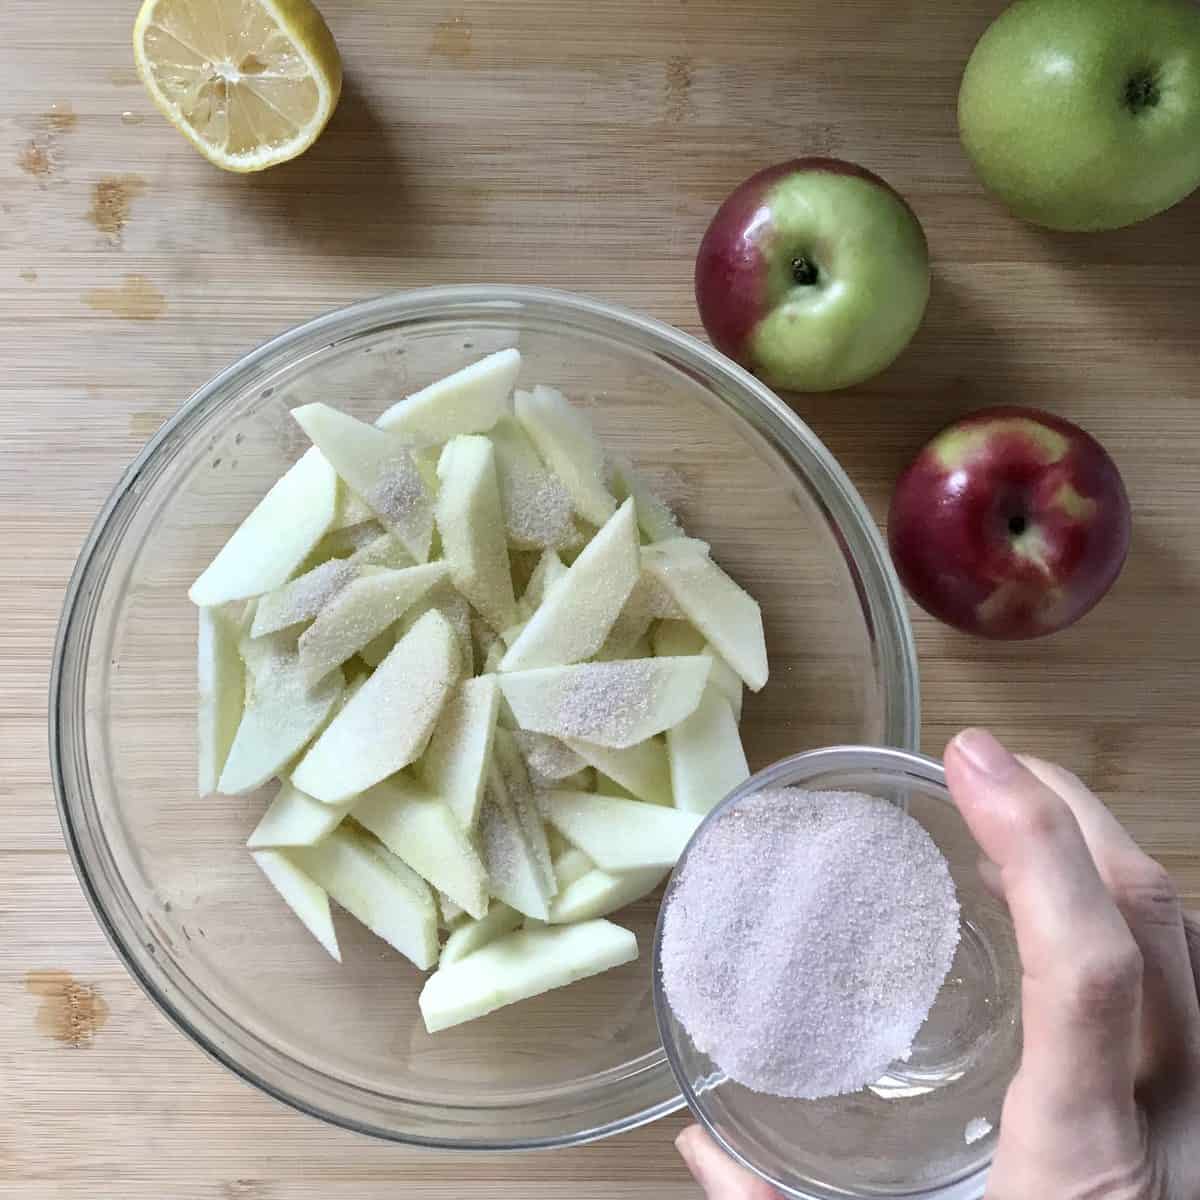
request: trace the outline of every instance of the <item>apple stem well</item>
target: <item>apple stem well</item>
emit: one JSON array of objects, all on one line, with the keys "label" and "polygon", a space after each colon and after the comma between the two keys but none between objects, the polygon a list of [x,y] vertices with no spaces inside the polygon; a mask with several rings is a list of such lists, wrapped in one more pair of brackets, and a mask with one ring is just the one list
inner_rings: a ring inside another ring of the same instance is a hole
[{"label": "apple stem well", "polygon": [[791,268],[794,281],[798,286],[813,286],[819,281],[819,271],[815,263],[808,256],[800,255],[792,260]]},{"label": "apple stem well", "polygon": [[1128,79],[1125,90],[1125,104],[1135,114],[1158,105],[1160,98],[1160,91],[1157,79],[1152,71],[1147,69],[1138,72]]},{"label": "apple stem well", "polygon": [[1010,517],[1008,523],[1009,532],[1015,537],[1019,537],[1026,532],[1028,524],[1026,517],[1018,514]]}]

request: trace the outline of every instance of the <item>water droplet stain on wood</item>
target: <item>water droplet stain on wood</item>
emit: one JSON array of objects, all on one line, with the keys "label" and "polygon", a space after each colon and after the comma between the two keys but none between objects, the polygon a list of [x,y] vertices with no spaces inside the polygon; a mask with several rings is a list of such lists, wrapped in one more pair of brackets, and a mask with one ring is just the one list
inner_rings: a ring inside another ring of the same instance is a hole
[{"label": "water droplet stain on wood", "polygon": [[61,970],[37,970],[26,973],[26,990],[41,1001],[35,1020],[37,1030],[68,1047],[78,1049],[90,1047],[96,1034],[107,1022],[109,1010],[96,985],[77,982],[69,972]]},{"label": "water droplet stain on wood", "polygon": [[147,191],[145,179],[133,174],[119,176],[106,176],[94,185],[92,193],[92,204],[86,218],[114,243],[120,243],[124,229],[129,219],[133,199]]},{"label": "water droplet stain on wood", "polygon": [[139,275],[127,275],[118,288],[94,288],[81,296],[82,302],[96,311],[108,313],[121,319],[147,321],[161,317],[167,310],[167,300],[146,277]]}]

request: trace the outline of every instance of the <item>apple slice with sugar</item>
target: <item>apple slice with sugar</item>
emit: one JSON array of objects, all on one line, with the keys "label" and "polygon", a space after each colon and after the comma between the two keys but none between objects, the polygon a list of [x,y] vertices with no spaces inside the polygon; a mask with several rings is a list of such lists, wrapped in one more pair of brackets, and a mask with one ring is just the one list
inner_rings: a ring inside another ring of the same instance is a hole
[{"label": "apple slice with sugar", "polygon": [[447,443],[437,464],[441,486],[437,501],[437,523],[454,586],[497,631],[509,628],[517,618],[492,445],[485,436],[462,436]]},{"label": "apple slice with sugar", "polygon": [[433,503],[408,441],[399,435],[387,433],[320,402],[292,409],[292,416],[334,467],[337,473],[366,503],[389,531],[395,534],[418,564],[428,560],[433,530]]},{"label": "apple slice with sugar", "polygon": [[300,659],[310,683],[314,683],[355,654],[390,626],[447,575],[444,563],[428,563],[403,569],[363,568],[359,575],[344,586],[326,603],[313,622],[299,638]]},{"label": "apple slice with sugar", "polygon": [[376,836],[392,852],[432,886],[446,895],[475,919],[484,916],[488,907],[488,879],[482,863],[465,829],[444,801],[428,793],[401,775],[396,775],[365,792],[354,806],[354,820]]},{"label": "apple slice with sugar", "polygon": [[459,655],[454,632],[441,614],[431,610],[398,643],[309,750],[291,776],[293,784],[324,803],[339,804],[415,761],[424,751],[444,705],[459,676]]},{"label": "apple slice with sugar", "polygon": [[702,820],[700,816],[661,806],[585,793],[554,791],[540,794],[539,804],[546,819],[574,845],[588,855],[601,869],[612,872],[673,867]]},{"label": "apple slice with sugar", "polygon": [[[568,739],[567,743],[583,760],[639,799],[653,804],[668,805],[672,804],[672,779],[666,750],[659,738],[650,738],[631,747],[619,749],[601,746],[579,739]],[[690,715],[683,723],[692,720]]]},{"label": "apple slice with sugar", "polygon": [[245,688],[245,671],[238,649],[239,630],[231,615],[218,608],[202,608],[198,612],[197,665],[198,693],[198,787],[201,796],[207,796],[216,790],[243,715]]},{"label": "apple slice with sugar", "polygon": [[494,737],[493,760],[489,777],[489,786],[492,792],[508,810],[514,813],[540,879],[543,892],[548,898],[557,891],[557,882],[553,871],[552,858],[547,842],[544,825],[537,806],[535,795],[522,754],[511,731],[498,727]]},{"label": "apple slice with sugar", "polygon": [[420,969],[425,971],[436,965],[439,953],[436,907],[430,890],[423,880],[373,838],[347,823],[316,846],[292,849],[287,855],[343,908]]},{"label": "apple slice with sugar", "polygon": [[549,925],[565,925],[606,916],[639,900],[653,892],[669,874],[669,868],[651,868],[612,874],[594,867],[564,887],[550,903]]},{"label": "apple slice with sugar", "polygon": [[316,688],[308,688],[298,654],[292,651],[281,634],[268,637],[242,643],[250,678],[246,706],[219,781],[219,791],[228,795],[242,794],[258,788],[280,772],[298,754],[330,717],[344,689],[341,671],[330,673]]},{"label": "apple slice with sugar", "polygon": [[684,532],[672,509],[655,493],[627,459],[618,455],[610,455],[608,459],[608,475],[612,492],[620,502],[632,497],[636,504],[639,527],[649,542],[654,543],[684,536]]},{"label": "apple slice with sugar", "polygon": [[487,432],[506,413],[521,365],[520,351],[510,348],[491,354],[395,403],[380,416],[375,424],[383,430],[399,433],[426,443],[443,443],[458,435]]},{"label": "apple slice with sugar", "polygon": [[341,956],[326,891],[286,854],[276,850],[264,849],[253,852],[254,861],[280,896],[304,925],[335,961],[341,963]]},{"label": "apple slice with sugar", "polygon": [[549,890],[546,886],[534,852],[530,846],[515,812],[489,788],[480,812],[478,828],[478,843],[481,857],[490,881],[491,892],[494,897],[525,915],[543,919],[548,915]]},{"label": "apple slice with sugar", "polygon": [[464,830],[474,830],[490,770],[500,699],[495,677],[479,676],[463,683],[447,702],[420,764],[420,774],[427,787],[447,803]]},{"label": "apple slice with sugar", "polygon": [[761,610],[757,602],[735,582],[689,539],[675,539],[643,548],[642,559],[645,569],[658,580],[679,606],[691,624],[707,639],[753,691],[760,691],[768,680],[768,665]]},{"label": "apple slice with sugar", "polygon": [[489,433],[495,452],[501,502],[509,541],[514,547],[522,549],[563,548],[576,540],[575,505],[570,492],[559,477],[546,468],[529,438],[516,420],[506,416]]},{"label": "apple slice with sugar", "polygon": [[474,640],[472,636],[472,610],[466,599],[455,589],[448,577],[439,582],[423,597],[404,613],[398,627],[401,635],[409,630],[427,611],[436,610],[444,616],[455,632],[462,661],[462,675],[468,678],[474,675]]},{"label": "apple slice with sugar", "polygon": [[374,520],[374,511],[343,481],[339,479],[337,499],[334,516],[329,529],[331,534],[342,530],[361,526]]},{"label": "apple slice with sugar", "polygon": [[604,746],[621,749],[638,744],[685,719],[697,706],[713,663],[702,655],[676,658],[642,659],[541,668],[498,675],[499,684],[521,728],[564,738],[579,738]]},{"label": "apple slice with sugar", "polygon": [[501,672],[574,663],[591,657],[601,648],[638,580],[641,571],[634,501],[628,499],[596,534],[567,571],[546,592],[542,602],[508,650],[500,664]]},{"label": "apple slice with sugar", "polygon": [[721,800],[749,777],[750,773],[734,713],[727,699],[710,684],[693,714],[666,733],[671,783],[675,806],[684,811],[704,815],[711,811]]},{"label": "apple slice with sugar", "polygon": [[251,637],[258,637],[283,630],[313,619],[330,600],[354,579],[358,571],[347,559],[333,558],[317,566],[280,587],[260,597],[251,629]]},{"label": "apple slice with sugar", "polygon": [[449,931],[471,920],[465,909],[462,908],[444,893],[435,891],[435,898],[439,914],[441,927]]},{"label": "apple slice with sugar", "polygon": [[340,805],[325,805],[304,793],[285,781],[248,841],[246,846],[251,850],[313,845],[321,841],[337,828],[350,810],[351,803]]},{"label": "apple slice with sugar", "polygon": [[563,482],[571,496],[577,513],[593,525],[602,526],[616,510],[616,501],[605,485],[606,469],[604,453],[586,416],[570,404],[559,391],[539,385],[532,393],[516,392],[514,402],[517,419],[547,465]]},{"label": "apple slice with sugar", "polygon": [[485,916],[476,920],[469,920],[452,930],[442,949],[439,968],[448,966],[465,958],[492,942],[518,928],[526,918],[518,911],[498,901],[493,903]]},{"label": "apple slice with sugar", "polygon": [[656,656],[663,657],[702,654],[712,658],[713,664],[709,678],[709,685],[722,693],[731,705],[735,718],[740,719],[743,705],[744,685],[741,678],[704,638],[700,633],[684,620],[661,620],[652,633],[652,649]]},{"label": "apple slice with sugar", "polygon": [[557,580],[566,574],[568,569],[555,550],[544,551],[531,575],[518,604],[518,618],[527,621],[541,604],[546,594]]},{"label": "apple slice with sugar", "polygon": [[208,607],[264,594],[284,584],[324,536],[335,516],[338,475],[316,447],[309,450],[282,476],[245,519],[190,588],[188,597],[198,606]]},{"label": "apple slice with sugar", "polygon": [[428,1032],[433,1033],[486,1015],[497,1009],[631,962],[639,956],[636,937],[628,930],[599,919],[570,926],[516,930],[431,975],[422,991],[419,1004]]}]

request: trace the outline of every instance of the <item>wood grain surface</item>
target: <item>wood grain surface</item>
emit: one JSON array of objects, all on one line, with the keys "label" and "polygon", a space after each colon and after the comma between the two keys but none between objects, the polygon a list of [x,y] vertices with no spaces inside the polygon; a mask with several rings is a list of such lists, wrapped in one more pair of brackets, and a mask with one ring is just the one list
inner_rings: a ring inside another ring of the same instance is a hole
[{"label": "wood grain surface", "polygon": [[717,201],[754,168],[797,153],[843,154],[880,171],[911,200],[930,234],[936,273],[930,314],[913,347],[891,371],[853,393],[797,400],[796,408],[840,457],[881,519],[893,480],[911,453],[948,418],[989,402],[1036,403],[1083,423],[1114,452],[1137,510],[1134,553],[1112,596],[1081,625],[1041,644],[1006,646],[972,641],[917,615],[928,751],[936,754],[959,725],[986,721],[1019,747],[1064,761],[1093,782],[1145,846],[1167,864],[1193,902],[1200,893],[1200,694],[1200,470],[1200,361],[1200,202],[1193,200],[1143,227],[1098,237],[1053,236],[1013,222],[981,193],[958,146],[953,108],[961,65],[1000,0],[589,0],[326,0],[325,11],[345,55],[347,92],[324,138],[306,158],[257,178],[223,176],[157,117],[131,70],[132,5],[64,0],[0,5],[0,744],[0,800],[0,1196],[90,1200],[382,1200],[386,1197],[681,1198],[697,1194],[670,1147],[679,1119],[579,1151],[502,1158],[420,1154],[369,1142],[293,1114],[220,1069],[170,1027],[124,973],[88,911],[63,850],[47,767],[45,693],[61,592],[88,526],[128,460],[190,391],[261,339],[323,310],[388,289],[471,281],[537,282],[607,297],[697,332],[690,282],[693,250]]}]

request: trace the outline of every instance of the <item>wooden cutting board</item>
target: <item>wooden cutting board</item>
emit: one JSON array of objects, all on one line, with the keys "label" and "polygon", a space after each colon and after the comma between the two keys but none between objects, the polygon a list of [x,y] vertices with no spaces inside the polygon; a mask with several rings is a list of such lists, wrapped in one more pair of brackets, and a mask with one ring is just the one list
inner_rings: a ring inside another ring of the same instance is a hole
[{"label": "wooden cutting board", "polygon": [[914,345],[894,369],[854,393],[800,400],[795,407],[847,466],[879,518],[904,462],[944,420],[986,403],[1036,403],[1083,423],[1114,452],[1137,509],[1134,553],[1113,595],[1084,623],[1042,644],[988,646],[917,617],[929,753],[964,723],[988,722],[1017,746],[1064,762],[1089,778],[1195,902],[1200,891],[1200,687],[1200,360],[1200,200],[1139,228],[1099,237],[1052,236],[1013,222],[981,193],[957,145],[954,106],[960,67],[1000,0],[588,0],[326,0],[325,12],[345,54],[347,90],[331,127],[307,158],[257,178],[223,176],[157,117],[133,74],[129,46],[134,5],[65,0],[0,9],[0,746],[0,1081],[0,1195],[41,1200],[390,1200],[394,1197],[586,1200],[696,1195],[670,1145],[681,1119],[578,1151],[506,1158],[420,1154],[366,1141],[295,1115],[218,1068],[169,1026],[121,969],[86,907],[63,850],[47,769],[45,690],[59,602],[80,542],[124,465],[190,391],[263,338],[319,312],[386,289],[480,281],[540,283],[607,297],[697,332],[690,282],[694,248],[716,203],[759,166],[803,152],[849,156],[881,172],[915,204],[931,239],[936,275],[929,317]]}]

